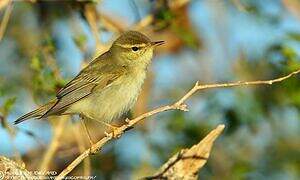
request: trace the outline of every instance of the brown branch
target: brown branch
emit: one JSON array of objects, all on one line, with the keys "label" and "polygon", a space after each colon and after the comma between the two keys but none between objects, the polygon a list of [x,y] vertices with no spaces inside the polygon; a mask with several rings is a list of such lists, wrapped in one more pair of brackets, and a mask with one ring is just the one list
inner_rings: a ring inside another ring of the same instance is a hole
[{"label": "brown branch", "polygon": [[[116,130],[114,135],[120,137],[127,129],[131,128],[142,120],[146,118],[165,111],[172,110],[176,110],[176,109],[184,111],[188,111],[187,105],[183,103],[197,91],[200,90],[216,88],[225,88],[237,86],[260,85],[270,85],[274,83],[280,82],[300,73],[300,69],[285,76],[271,80],[250,81],[244,82],[225,83],[219,84],[213,84],[201,85],[197,82],[193,88],[189,91],[179,100],[173,104],[160,107],[149,112],[143,114],[131,120],[125,120],[128,124],[123,125]],[[68,174],[79,164],[87,157],[92,153],[95,153],[108,142],[113,139],[113,133],[109,133],[106,137],[103,138],[96,143],[89,149],[85,151],[80,155],[60,173],[57,177],[58,180],[62,179]]]},{"label": "brown branch", "polygon": [[24,167],[9,159],[3,156],[0,156],[0,179],[37,179],[37,177],[33,174],[25,169]]},{"label": "brown branch", "polygon": [[222,132],[225,127],[224,125],[220,125],[213,130],[202,140],[196,145],[195,145],[189,149],[184,149],[174,155],[156,172],[154,176],[144,178],[146,179],[197,179],[197,174],[200,169],[205,165],[210,154],[211,149],[215,140]]},{"label": "brown branch", "polygon": [[98,19],[96,9],[94,4],[86,4],[85,6],[84,13],[85,15],[92,32],[93,35],[96,42],[96,49],[101,49],[102,47],[102,45],[100,41],[100,37],[98,29]]},{"label": "brown branch", "polygon": [[230,83],[212,84],[200,85],[199,82],[196,82],[195,86],[183,97],[176,103],[181,104],[193,94],[197,91],[200,90],[218,88],[225,88],[239,86],[258,85],[271,85],[274,83],[280,82],[293,76],[300,73],[300,69],[295,71],[285,76],[271,80],[264,80],[252,81],[240,82],[242,81]]},{"label": "brown branch", "polygon": [[233,4],[239,11],[246,12],[247,10],[246,9],[240,0],[231,0]]},{"label": "brown branch", "polygon": [[126,30],[125,25],[120,22],[115,20],[108,16],[102,13],[98,13],[100,14],[100,19],[106,29],[108,29],[108,30],[118,34]]},{"label": "brown branch", "polygon": [[0,11],[8,5],[11,1],[12,0],[1,0],[0,3]]},{"label": "brown branch", "polygon": [[296,0],[283,0],[282,2],[283,6],[297,18],[298,18],[299,21],[300,19],[300,2]]},{"label": "brown branch", "polygon": [[[7,6],[4,14],[3,17],[2,21],[0,25],[0,41],[1,41],[4,35],[5,31],[7,27],[8,22],[13,8],[13,4],[12,4],[11,0],[7,0],[9,1],[4,1],[4,3],[7,3]],[[1,6],[1,3],[0,5]],[[0,8],[1,10],[1,7]]]}]

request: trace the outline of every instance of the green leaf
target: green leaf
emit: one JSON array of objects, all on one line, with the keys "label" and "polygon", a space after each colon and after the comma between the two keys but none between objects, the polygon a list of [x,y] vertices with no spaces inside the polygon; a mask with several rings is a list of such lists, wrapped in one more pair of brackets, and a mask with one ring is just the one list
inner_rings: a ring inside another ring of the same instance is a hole
[{"label": "green leaf", "polygon": [[8,114],[10,112],[14,105],[16,101],[16,97],[14,97],[6,99],[3,105],[3,112],[4,114]]},{"label": "green leaf", "polygon": [[34,56],[31,60],[31,62],[30,67],[34,70],[38,71],[41,70],[42,66],[41,65],[40,59],[36,56]]}]

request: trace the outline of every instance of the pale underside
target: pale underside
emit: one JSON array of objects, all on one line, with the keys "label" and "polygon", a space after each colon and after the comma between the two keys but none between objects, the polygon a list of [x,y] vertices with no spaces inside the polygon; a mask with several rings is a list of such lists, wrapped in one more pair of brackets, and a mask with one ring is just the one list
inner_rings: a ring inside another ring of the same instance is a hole
[{"label": "pale underside", "polygon": [[121,116],[123,113],[128,111],[133,106],[136,101],[142,85],[145,77],[145,72],[141,72],[137,77],[135,73],[129,74],[125,78],[121,77],[106,87],[102,89],[95,89],[92,94],[85,98],[71,105],[63,114],[79,114],[83,115],[88,118],[99,121],[103,121],[108,123],[112,120]]}]

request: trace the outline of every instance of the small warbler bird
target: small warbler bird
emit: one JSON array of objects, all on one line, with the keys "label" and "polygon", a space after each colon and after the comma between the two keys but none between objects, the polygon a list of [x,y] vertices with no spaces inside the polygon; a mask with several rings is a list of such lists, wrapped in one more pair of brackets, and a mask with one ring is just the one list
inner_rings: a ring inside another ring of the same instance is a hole
[{"label": "small warbler bird", "polygon": [[17,124],[31,118],[35,118],[39,119],[57,115],[69,115],[78,114],[84,119],[93,119],[112,127],[109,123],[114,119],[118,118],[124,113],[128,111],[135,103],[139,94],[146,75],[147,68],[150,63],[153,56],[153,51],[155,47],[164,43],[164,41],[160,41],[152,42],[147,36],[135,31],[128,31],[120,35],[120,37],[115,40],[109,50],[93,60],[72,80],[58,92],[55,99],[33,111],[18,118],[14,123]]}]

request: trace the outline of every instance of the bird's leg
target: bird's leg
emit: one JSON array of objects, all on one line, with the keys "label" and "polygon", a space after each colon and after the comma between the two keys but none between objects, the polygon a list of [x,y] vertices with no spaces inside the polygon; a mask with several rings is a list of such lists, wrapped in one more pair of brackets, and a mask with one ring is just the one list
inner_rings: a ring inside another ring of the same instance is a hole
[{"label": "bird's leg", "polygon": [[[117,129],[120,127],[112,125],[103,121],[97,120],[99,122],[112,129],[112,136],[113,138],[117,138],[120,136],[118,135],[117,134]],[[109,133],[105,132],[104,132],[106,136],[109,136]]]},{"label": "bird's leg", "polygon": [[[117,135],[117,129],[120,127],[112,125],[103,121],[98,121],[100,122],[106,126],[110,128],[111,128],[112,137],[115,138],[119,138],[119,135]],[[106,136],[109,136],[107,132],[104,132]]]},{"label": "bird's leg", "polygon": [[85,118],[81,116],[80,115],[80,120],[82,124],[82,125],[84,128],[88,137],[90,145],[90,149],[89,147],[90,151],[90,154],[94,154],[92,152],[92,147],[94,143],[93,142],[91,138],[91,136],[87,127],[86,123],[85,122]]},{"label": "bird's leg", "polygon": [[91,138],[91,136],[89,132],[86,124],[84,120],[82,118],[81,120],[82,124],[87,134],[89,141],[90,145],[92,146],[94,144]]}]

